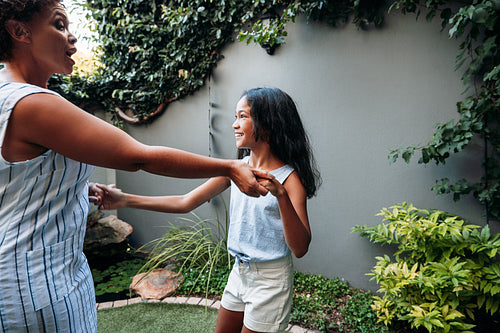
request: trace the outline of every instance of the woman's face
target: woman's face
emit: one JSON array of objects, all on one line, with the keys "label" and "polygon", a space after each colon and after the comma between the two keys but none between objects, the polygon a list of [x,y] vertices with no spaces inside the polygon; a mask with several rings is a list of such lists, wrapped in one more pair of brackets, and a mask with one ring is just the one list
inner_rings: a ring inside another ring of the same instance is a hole
[{"label": "woman's face", "polygon": [[248,104],[245,96],[243,96],[237,104],[236,109],[235,122],[233,123],[233,127],[235,134],[236,144],[237,148],[247,148],[251,149],[256,144],[254,132],[250,106]]},{"label": "woman's face", "polygon": [[60,2],[55,2],[49,5],[39,13],[35,15],[32,21],[27,24],[30,30],[31,44],[31,53],[33,60],[37,63],[37,67],[42,71],[52,73],[69,74],[72,72],[75,62],[71,57],[76,51],[75,44],[77,40],[75,36],[69,31],[69,22],[64,8]]}]

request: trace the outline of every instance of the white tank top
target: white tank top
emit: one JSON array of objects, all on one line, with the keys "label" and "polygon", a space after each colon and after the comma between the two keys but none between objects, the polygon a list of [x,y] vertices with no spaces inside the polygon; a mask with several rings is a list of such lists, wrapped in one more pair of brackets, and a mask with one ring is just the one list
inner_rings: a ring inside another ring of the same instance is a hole
[{"label": "white tank top", "polygon": [[[261,196],[257,198],[248,196],[241,192],[235,184],[231,182],[230,219],[230,223],[228,235],[228,250],[231,255],[235,257],[241,262],[259,262],[277,259],[287,256],[291,252],[285,240],[284,231],[278,204],[277,198],[270,193],[265,196]],[[289,164],[272,171],[270,173],[282,184],[294,170]],[[243,160],[248,163],[249,157],[245,157]]]}]

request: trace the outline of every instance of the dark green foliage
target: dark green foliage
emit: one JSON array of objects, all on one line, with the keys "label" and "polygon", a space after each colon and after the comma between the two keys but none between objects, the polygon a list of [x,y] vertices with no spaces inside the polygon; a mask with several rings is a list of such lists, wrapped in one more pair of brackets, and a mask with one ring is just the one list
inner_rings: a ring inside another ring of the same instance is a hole
[{"label": "dark green foliage", "polygon": [[[114,113],[119,109],[140,122],[150,118],[159,105],[172,101],[192,93],[204,85],[206,78],[219,60],[222,47],[232,40],[235,34],[240,34],[240,40],[255,41],[264,46],[275,46],[285,42],[285,25],[299,14],[305,14],[313,20],[322,21],[335,26],[353,16],[355,25],[366,27],[372,22],[380,24],[383,19],[382,1],[323,1],[313,0],[303,1],[281,0],[265,1],[243,0],[218,1],[198,0],[155,0],[88,0],[82,5],[87,8],[94,21],[99,38],[101,67],[86,77],[77,76],[71,79],[56,78],[51,81],[51,87],[61,92],[74,102],[88,106],[91,101],[98,101],[108,110]],[[261,23],[266,16],[271,18],[268,24]]]},{"label": "dark green foliage", "polygon": [[371,293],[366,292],[350,287],[347,282],[337,278],[328,279],[320,275],[316,275],[305,273],[295,272],[294,279],[294,292],[291,319],[292,322],[301,326],[319,330],[325,332],[377,333],[388,332],[388,328],[384,325],[377,322],[376,313],[370,308],[374,298]]},{"label": "dark green foliage", "polygon": [[115,293],[116,294],[127,292],[132,281],[133,276],[136,275],[144,264],[144,260],[138,259],[129,259],[117,263],[103,270],[92,269],[92,274],[94,282],[96,296]]},{"label": "dark green foliage", "polygon": [[345,306],[341,308],[340,312],[344,318],[344,326],[349,328],[350,332],[379,333],[388,332],[388,328],[380,324],[376,312],[372,309],[373,299],[373,294],[369,292],[357,292],[347,299]]},{"label": "dark green foliage", "polygon": [[336,299],[346,296],[350,290],[347,283],[338,279],[334,279],[330,280],[319,275],[312,275],[295,271],[294,280],[294,291],[291,321],[303,326],[318,329],[322,331],[328,331],[328,329],[337,327],[336,321],[338,314],[337,306],[339,305]]},{"label": "dark green foliage", "polygon": [[345,296],[352,290],[348,285],[348,283],[337,278],[330,279],[323,277],[320,275],[313,275],[299,272],[295,272],[294,277],[294,289],[296,292],[303,293],[313,292],[318,299],[327,303],[331,301],[331,299]]},{"label": "dark green foliage", "polygon": [[199,294],[210,295],[222,295],[231,269],[231,267],[224,266],[219,268],[214,268],[211,273],[207,268],[202,274],[200,270],[201,269],[193,268],[183,271],[182,276],[181,284],[177,290],[176,293],[183,295]]}]

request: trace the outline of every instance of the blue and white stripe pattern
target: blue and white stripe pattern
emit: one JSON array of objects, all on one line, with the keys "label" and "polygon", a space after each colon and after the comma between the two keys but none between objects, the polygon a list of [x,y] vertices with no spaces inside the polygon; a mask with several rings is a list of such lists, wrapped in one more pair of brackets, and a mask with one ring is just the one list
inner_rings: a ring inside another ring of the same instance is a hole
[{"label": "blue and white stripe pattern", "polygon": [[[0,155],[0,333],[21,332],[97,332],[95,293],[91,273],[86,259],[82,251],[89,203],[88,198],[88,179],[92,173],[93,167],[70,159],[49,150],[40,156],[24,162],[9,163]],[[0,82],[0,152],[11,112],[18,101],[29,94],[40,93],[56,93],[29,84]]]}]

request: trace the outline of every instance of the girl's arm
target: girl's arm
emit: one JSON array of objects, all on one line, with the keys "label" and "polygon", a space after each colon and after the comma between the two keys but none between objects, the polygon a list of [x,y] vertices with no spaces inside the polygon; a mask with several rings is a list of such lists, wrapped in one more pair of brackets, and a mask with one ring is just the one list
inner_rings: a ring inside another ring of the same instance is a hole
[{"label": "girl's arm", "polygon": [[11,162],[20,161],[39,156],[45,149],[51,149],[72,159],[90,164],[109,168],[133,171],[141,169],[154,174],[184,178],[207,178],[215,176],[225,176],[231,178],[243,192],[253,196],[267,193],[267,190],[258,183],[255,176],[267,178],[269,174],[250,168],[245,162],[211,158],[163,146],[148,146],[140,143],[121,130],[82,110],[63,98],[51,94],[37,93],[25,97],[17,103],[10,118],[2,152],[3,156]]},{"label": "girl's arm", "polygon": [[99,209],[115,209],[127,207],[132,208],[149,210],[168,213],[188,213],[222,192],[230,186],[230,180],[226,177],[216,177],[209,180],[185,195],[167,196],[144,196],[125,193],[118,189],[113,185],[107,185],[96,184],[103,192],[102,203]]},{"label": "girl's arm", "polygon": [[276,179],[270,180],[262,180],[259,182],[263,185],[277,198],[284,229],[284,233],[287,244],[294,255],[299,258],[306,254],[311,240],[311,232],[308,218],[306,200],[306,192],[296,173],[294,171],[287,179],[283,185],[279,183]]}]

